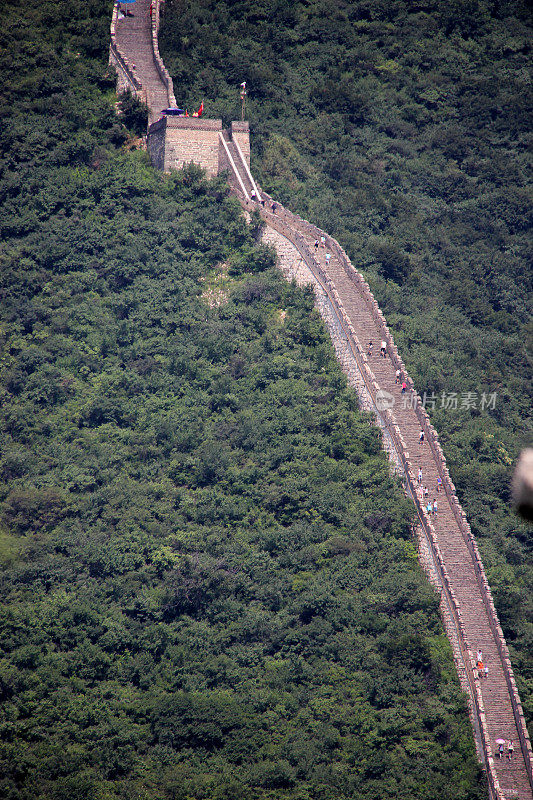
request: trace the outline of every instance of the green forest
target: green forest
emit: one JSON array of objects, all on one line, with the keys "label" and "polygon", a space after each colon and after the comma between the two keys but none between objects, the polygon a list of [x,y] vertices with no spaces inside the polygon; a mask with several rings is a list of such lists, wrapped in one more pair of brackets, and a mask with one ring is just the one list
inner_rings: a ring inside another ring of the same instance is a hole
[{"label": "green forest", "polygon": [[[401,0],[308,0],[288,4],[279,0],[229,2],[169,0],[159,44],[179,102],[190,106],[203,97],[207,116],[239,118],[239,83],[248,81],[247,113],[252,130],[252,168],[262,187],[289,207],[336,237],[371,284],[415,384],[437,429],[458,494],[477,538],[511,655],[524,708],[533,734],[533,568],[531,526],[519,520],[511,509],[510,478],[520,449],[532,441],[533,308],[531,230],[531,7],[519,0],[464,0],[412,2]],[[469,392],[475,407],[461,410],[461,399]],[[481,408],[483,395],[495,398],[494,408]]]},{"label": "green forest", "polygon": [[[116,107],[115,80],[107,65],[111,4],[102,0],[5,0],[0,38],[0,593],[0,795],[7,800],[388,800],[482,800],[487,792],[436,598],[417,561],[412,508],[390,470],[379,436],[341,372],[311,294],[283,281],[271,251],[258,245],[259,221],[247,226],[223,179],[209,180],[195,167],[165,177],[155,172],[138,146],[146,115],[128,97]],[[254,168],[265,188],[336,235],[373,284],[418,383],[435,391],[489,388],[502,399],[489,414],[435,415],[465,505],[480,541],[512,652],[523,700],[529,703],[527,529],[509,511],[508,480],[512,461],[527,431],[525,222],[522,202],[524,89],[513,69],[501,114],[516,113],[512,135],[500,120],[483,145],[485,171],[471,200],[444,198],[440,169],[467,170],[462,161],[452,168],[434,140],[435,159],[421,145],[438,113],[424,101],[414,101],[407,155],[393,149],[383,115],[369,100],[365,117],[352,118],[353,97],[329,119],[328,72],[351,67],[358,96],[364,94],[352,48],[376,65],[377,54],[409,41],[409,17],[403,4],[389,4],[376,22],[379,4],[293,4],[190,4],[166,10],[164,56],[185,100],[206,95],[206,114],[235,117],[235,80],[249,79]],[[469,35],[428,6],[420,7],[420,52],[433,59],[432,24],[449,40],[453,62],[458,40],[477,45],[480,82],[488,68],[483,43],[502,29],[513,46],[492,69],[526,61],[524,12],[504,4]],[[370,75],[398,125],[406,71],[421,69],[412,60]],[[469,275],[483,319],[474,318],[464,274],[480,256],[479,275],[493,262],[492,284]],[[502,255],[480,230],[459,261],[450,260],[481,220],[491,221]],[[503,195],[515,198],[515,229],[495,216],[490,201]],[[500,156],[513,172],[504,186],[492,148],[497,133],[509,137]],[[415,118],[420,106],[429,115],[424,131]],[[446,89],[447,75],[427,81]],[[413,220],[414,195],[424,201]],[[448,227],[457,214],[465,230]]]}]

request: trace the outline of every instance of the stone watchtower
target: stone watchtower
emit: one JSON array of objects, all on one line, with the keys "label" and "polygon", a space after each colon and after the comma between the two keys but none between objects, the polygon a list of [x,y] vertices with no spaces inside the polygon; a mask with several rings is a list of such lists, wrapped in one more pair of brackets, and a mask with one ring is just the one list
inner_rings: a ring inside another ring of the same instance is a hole
[{"label": "stone watchtower", "polygon": [[154,166],[165,172],[192,162],[202,167],[211,177],[227,170],[235,188],[246,196],[251,191],[249,178],[250,150],[249,126],[247,122],[233,122],[229,129],[223,129],[222,120],[197,117],[165,115],[163,110],[176,107],[172,80],[161,59],[158,47],[158,33],[162,0],[136,0],[133,13],[127,15],[120,12],[118,4],[114,6],[111,28],[110,60],[117,72],[117,89],[119,93],[130,91],[146,103],[149,110],[149,125],[147,135],[147,147]]},{"label": "stone watchtower", "polygon": [[229,129],[224,129],[220,119],[166,116],[149,126],[147,137],[147,147],[155,167],[166,172],[172,169],[178,169],[191,162],[197,164],[206,170],[208,175],[213,176],[223,171],[232,169],[228,151],[233,159],[241,160],[236,145],[240,150],[249,168],[250,162],[250,150],[249,127],[247,122],[234,122]]}]

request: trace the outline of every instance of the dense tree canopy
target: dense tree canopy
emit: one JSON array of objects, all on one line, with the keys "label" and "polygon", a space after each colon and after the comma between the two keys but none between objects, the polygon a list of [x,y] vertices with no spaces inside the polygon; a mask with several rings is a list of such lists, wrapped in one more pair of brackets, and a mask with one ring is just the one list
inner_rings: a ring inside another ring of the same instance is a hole
[{"label": "dense tree canopy", "polygon": [[[203,96],[207,114],[231,119],[239,114],[238,84],[248,81],[253,169],[266,190],[338,238],[372,286],[418,389],[430,400],[427,407],[438,430],[459,495],[479,543],[513,661],[528,720],[533,720],[533,587],[531,527],[517,519],[510,506],[510,477],[520,448],[532,441],[531,425],[533,353],[530,173],[531,70],[531,13],[522,1],[460,0],[448,3],[360,0],[281,2],[192,0],[186,5],[170,0],[160,43],[167,67],[175,78],[180,102],[192,104]],[[463,394],[472,393],[475,407],[461,409]],[[481,408],[483,394],[496,397],[494,408]],[[457,411],[448,400],[455,392],[459,399]]]},{"label": "dense tree canopy", "polygon": [[[438,613],[437,598],[421,573],[412,536],[412,509],[389,470],[378,432],[358,409],[308,294],[284,282],[274,267],[273,253],[258,244],[222,180],[207,181],[195,168],[162,178],[136,148],[139,110],[128,98],[116,116],[113,78],[105,73],[110,8],[107,2],[5,2],[1,41],[0,214],[1,234],[0,477],[0,794],[8,800],[218,800],[233,798],[432,798],[476,800],[486,796],[466,710]],[[394,271],[405,269],[389,242],[375,242],[376,251]],[[301,157],[288,138],[280,144],[291,158]],[[293,178],[307,181],[305,157]]]}]

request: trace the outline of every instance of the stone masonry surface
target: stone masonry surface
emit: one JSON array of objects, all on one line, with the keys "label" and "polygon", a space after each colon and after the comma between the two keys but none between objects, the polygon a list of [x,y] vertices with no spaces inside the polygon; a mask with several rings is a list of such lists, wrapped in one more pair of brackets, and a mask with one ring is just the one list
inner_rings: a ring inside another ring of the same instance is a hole
[{"label": "stone masonry surface", "polygon": [[[210,176],[218,175],[220,158],[219,153],[220,146],[218,133],[222,131],[222,122],[218,120],[191,120],[191,122],[204,123],[195,125],[181,124],[182,118],[173,119],[166,119],[165,141],[165,151],[164,170],[178,169],[189,163],[200,164]],[[149,130],[149,143],[152,134]],[[187,118],[183,122],[189,122]]]},{"label": "stone masonry surface", "polygon": [[[378,414],[373,400],[363,380],[359,366],[347,343],[336,313],[320,283],[307,265],[296,247],[282,234],[270,227],[266,226],[262,236],[263,243],[274,247],[277,253],[279,267],[288,281],[294,280],[299,286],[311,285],[315,294],[316,307],[328,329],[339,361],[349,383],[357,393],[361,408],[373,414],[376,422],[383,430],[384,426]],[[419,559],[429,579],[439,593],[441,614],[447,634],[451,643],[456,667],[462,688],[467,694],[471,716],[474,711],[469,693],[465,666],[462,660],[458,636],[433,557],[430,544],[425,534],[424,527],[419,524],[416,528]],[[383,441],[395,472],[402,475],[403,469],[393,444],[385,435]],[[483,753],[476,737],[476,745],[481,759]]]}]

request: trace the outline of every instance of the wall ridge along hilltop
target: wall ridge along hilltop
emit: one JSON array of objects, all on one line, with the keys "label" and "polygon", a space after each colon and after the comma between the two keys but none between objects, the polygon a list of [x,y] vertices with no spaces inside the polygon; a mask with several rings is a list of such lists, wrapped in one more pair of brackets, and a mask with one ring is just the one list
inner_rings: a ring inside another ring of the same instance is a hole
[{"label": "wall ridge along hilltop", "polygon": [[117,75],[117,91],[119,94],[129,91],[140,99],[146,102],[146,97],[140,80],[135,73],[135,65],[131,62],[125,52],[123,52],[117,40],[117,26],[119,21],[118,4],[114,4],[110,28],[110,44],[109,63],[115,68]]},{"label": "wall ridge along hilltop", "polygon": [[[190,120],[180,117],[151,124],[154,146],[149,148],[155,165],[164,170],[192,161],[206,167],[212,175],[226,167],[230,184],[246,210],[258,209],[268,228],[292,244],[326,296],[369,397],[379,414],[383,427],[405,475],[406,489],[413,497],[447,611],[448,625],[454,625],[456,658],[463,686],[467,689],[478,752],[486,768],[491,799],[502,800],[530,800],[533,795],[533,764],[531,746],[506,646],[477,546],[457,497],[435,430],[419,401],[380,308],[361,274],[354,268],[339,243],[323,231],[294,214],[258,190],[249,169],[248,127],[230,131],[241,138],[238,148],[225,138],[220,120]],[[118,37],[120,47],[110,48],[110,59],[118,64],[119,87],[123,71],[139,92],[133,79],[145,90],[152,120],[157,119],[162,108],[171,101],[163,63],[156,58],[160,0],[155,0],[150,14],[148,0],[138,0],[133,7],[139,19]],[[444,491],[440,492],[438,515],[430,518],[425,512],[416,477],[419,466],[423,472],[423,483],[433,488],[440,476]],[[514,760],[494,759],[495,738],[513,739],[516,747]],[[481,679],[475,664],[475,653],[480,648],[489,667],[489,677]],[[324,235],[331,258],[326,265],[324,247],[315,252],[313,241]],[[181,158],[168,159],[173,142],[186,145]],[[403,397],[394,375],[398,368],[409,389]],[[378,393],[390,402],[391,408],[377,409]],[[387,358],[379,358],[379,344],[382,339],[387,342]],[[369,359],[365,351],[368,340],[374,341],[375,354]],[[251,202],[252,190],[265,201],[265,205]],[[425,434],[425,443],[418,442],[421,428]],[[153,86],[148,85],[153,74],[158,75]],[[187,134],[172,140],[171,133]]]}]

